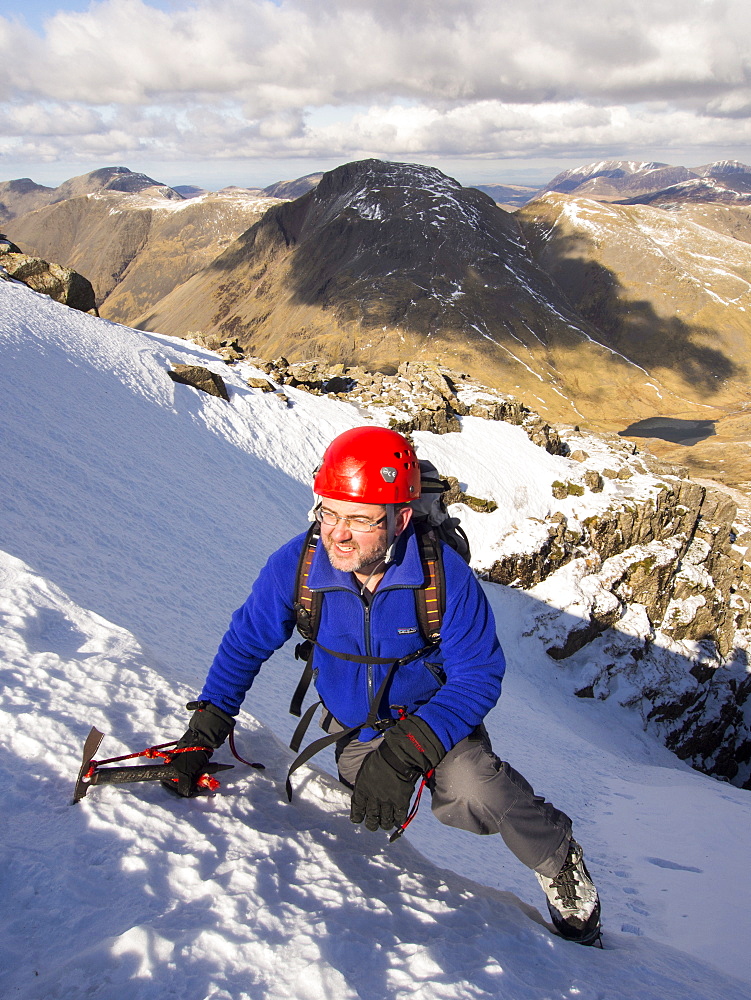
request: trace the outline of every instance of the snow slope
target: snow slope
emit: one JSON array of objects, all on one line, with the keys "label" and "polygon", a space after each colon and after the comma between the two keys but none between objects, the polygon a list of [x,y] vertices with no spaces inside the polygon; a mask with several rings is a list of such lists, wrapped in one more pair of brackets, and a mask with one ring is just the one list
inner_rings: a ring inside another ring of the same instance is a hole
[{"label": "snow slope", "polygon": [[[95,788],[76,808],[68,805],[84,739],[91,724],[107,733],[100,758],[175,738],[228,620],[271,550],[305,524],[311,472],[332,435],[369,418],[351,405],[287,389],[292,405],[250,388],[215,356],[184,342],[135,331],[71,311],[18,285],[0,280],[0,342],[3,394],[0,550],[0,773],[2,777],[0,945],[4,997],[25,998],[300,1000],[623,998],[692,1000],[749,998],[751,986],[743,928],[749,889],[747,846],[751,809],[748,793],[692,771],[641,731],[637,718],[614,704],[575,699],[571,671],[549,660],[538,637],[550,609],[533,595],[487,585],[510,664],[504,695],[488,720],[497,750],[572,816],[603,896],[606,950],[573,947],[550,934],[537,884],[497,840],[450,831],[432,820],[427,802],[406,838],[394,845],[349,823],[345,793],[328,773],[330,759],[299,773],[293,806],[283,796],[291,725],[285,709],[298,673],[290,648],[275,655],[251,690],[238,732],[238,749],[268,767],[263,773],[237,767],[214,797],[178,802],[154,785]],[[545,512],[550,483],[569,463],[534,448],[519,428],[466,418],[461,435],[417,435],[420,452],[447,461],[472,493],[502,496],[509,523]],[[230,405],[170,381],[170,363],[196,361],[222,373],[230,387]],[[473,540],[479,561],[493,541],[476,527]]]}]

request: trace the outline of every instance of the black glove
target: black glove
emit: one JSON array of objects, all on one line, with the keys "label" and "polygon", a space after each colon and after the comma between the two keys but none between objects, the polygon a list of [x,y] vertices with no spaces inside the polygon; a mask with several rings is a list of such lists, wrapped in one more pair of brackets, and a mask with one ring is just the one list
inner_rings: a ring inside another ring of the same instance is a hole
[{"label": "black glove", "polygon": [[368,830],[375,831],[380,827],[385,830],[401,826],[406,822],[412,797],[417,780],[437,765],[446,751],[431,728],[417,716],[408,715],[389,729],[379,747],[366,758],[356,777],[351,803],[351,822],[358,824],[364,822]]},{"label": "black glove", "polygon": [[187,708],[196,710],[190,720],[188,729],[177,743],[176,750],[186,747],[199,747],[203,748],[175,754],[171,762],[178,775],[177,780],[163,781],[162,784],[169,790],[183,797],[190,797],[200,794],[201,790],[197,785],[197,781],[204,772],[214,749],[220,746],[234,727],[236,721],[221,709],[206,701],[188,703]]}]

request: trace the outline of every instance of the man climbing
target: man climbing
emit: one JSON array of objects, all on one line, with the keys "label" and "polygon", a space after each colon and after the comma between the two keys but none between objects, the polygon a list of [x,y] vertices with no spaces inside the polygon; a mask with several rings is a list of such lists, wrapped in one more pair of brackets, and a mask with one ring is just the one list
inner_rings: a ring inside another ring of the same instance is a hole
[{"label": "man climbing", "polygon": [[345,431],[330,444],[314,479],[315,515],[321,539],[299,534],[270,557],[245,604],[235,613],[211,667],[180,747],[196,747],[173,758],[180,777],[171,789],[186,796],[199,793],[196,784],[212,753],[232,731],[234,719],[262,663],[289,638],[297,624],[309,639],[309,667],[323,706],[322,726],[329,735],[318,743],[334,742],[340,778],[351,790],[351,821],[372,831],[405,828],[416,783],[423,779],[432,794],[432,810],[440,822],[479,834],[500,833],[509,849],[535,873],[546,895],[552,920],[561,936],[588,946],[600,939],[600,904],[567,816],[535,793],[524,777],[494,754],[483,721],[500,696],[505,663],[489,603],[469,566],[450,546],[434,541],[432,564],[413,522],[411,502],[420,497],[420,467],[410,442],[392,430],[370,426]]}]

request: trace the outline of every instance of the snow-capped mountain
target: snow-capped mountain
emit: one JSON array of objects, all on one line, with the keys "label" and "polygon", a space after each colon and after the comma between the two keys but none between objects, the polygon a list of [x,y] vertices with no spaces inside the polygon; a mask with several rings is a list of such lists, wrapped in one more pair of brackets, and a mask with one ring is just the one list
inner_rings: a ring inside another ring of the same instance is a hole
[{"label": "snow-capped mountain", "polygon": [[[172,994],[203,1000],[287,999],[542,1000],[549,996],[637,997],[643,1000],[743,1000],[749,985],[745,938],[737,932],[747,908],[746,843],[751,810],[747,792],[692,770],[668,751],[617,698],[575,698],[583,664],[551,660],[544,648],[560,635],[581,584],[572,561],[548,579],[548,593],[485,584],[510,663],[503,698],[487,720],[496,748],[572,814],[603,897],[606,950],[583,949],[554,938],[541,915],[542,898],[533,877],[513,861],[496,837],[472,838],[433,822],[427,802],[404,840],[392,846],[348,823],[346,797],[324,759],[299,782],[293,806],[284,799],[286,705],[299,672],[290,647],[276,654],[253,687],[242,714],[237,747],[268,768],[263,774],[236,768],[215,797],[177,802],[155,785],[96,788],[75,808],[68,804],[87,729],[93,724],[106,733],[100,759],[178,737],[221,633],[270,551],[306,524],[312,469],[334,433],[378,417],[378,409],[284,384],[284,397],[247,384],[264,373],[247,360],[228,367],[214,353],[187,342],[121,327],[66,308],[15,283],[0,281],[4,421],[0,529],[0,745],[4,801],[2,918],[5,990],[24,1000],[156,1000]],[[454,434],[414,433],[419,453],[454,472],[468,493],[498,500],[496,513],[462,513],[479,563],[496,557],[498,538],[554,511],[551,481],[571,479],[582,462],[539,449],[521,426],[465,415]],[[227,381],[229,403],[172,382],[167,371],[178,362],[206,365]],[[610,495],[648,483],[647,473],[608,481]],[[583,516],[589,500],[573,491],[565,502]]]},{"label": "snow-capped mountain", "polygon": [[550,191],[599,198],[626,197],[637,192],[652,191],[689,179],[695,175],[690,169],[658,162],[646,162],[619,160],[606,160],[567,170],[557,175],[543,188],[543,192]]},{"label": "snow-capped mountain", "polygon": [[560,289],[531,256],[517,220],[475,189],[467,188],[434,168],[367,160],[330,170],[311,193],[272,209],[221,256],[138,319],[137,326],[183,337],[192,332],[222,340],[231,337],[252,354],[300,360],[316,357],[380,367],[411,359],[439,361],[529,398],[547,415],[575,421],[591,411],[601,412],[604,386],[616,419],[633,414],[633,400],[657,402],[653,388],[645,388],[644,370],[597,340],[597,331],[576,315]]},{"label": "snow-capped mountain", "polygon": [[661,203],[669,200],[671,191],[673,200],[719,200],[743,202],[751,181],[751,167],[736,160],[718,161],[695,168],[689,168],[662,163],[619,160],[608,160],[585,165],[565,171],[557,175],[540,192],[557,192],[606,201],[624,201],[628,203]]}]

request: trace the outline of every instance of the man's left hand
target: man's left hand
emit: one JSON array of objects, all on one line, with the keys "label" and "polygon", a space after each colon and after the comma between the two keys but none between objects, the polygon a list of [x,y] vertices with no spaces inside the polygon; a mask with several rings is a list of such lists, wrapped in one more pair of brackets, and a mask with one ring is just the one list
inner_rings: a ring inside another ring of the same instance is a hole
[{"label": "man's left hand", "polygon": [[367,829],[375,832],[379,827],[385,830],[401,826],[406,822],[412,797],[417,780],[437,765],[445,754],[444,748],[430,727],[416,716],[405,716],[390,729],[379,747],[366,758],[357,775],[351,802],[351,822],[358,824],[364,821]]}]

